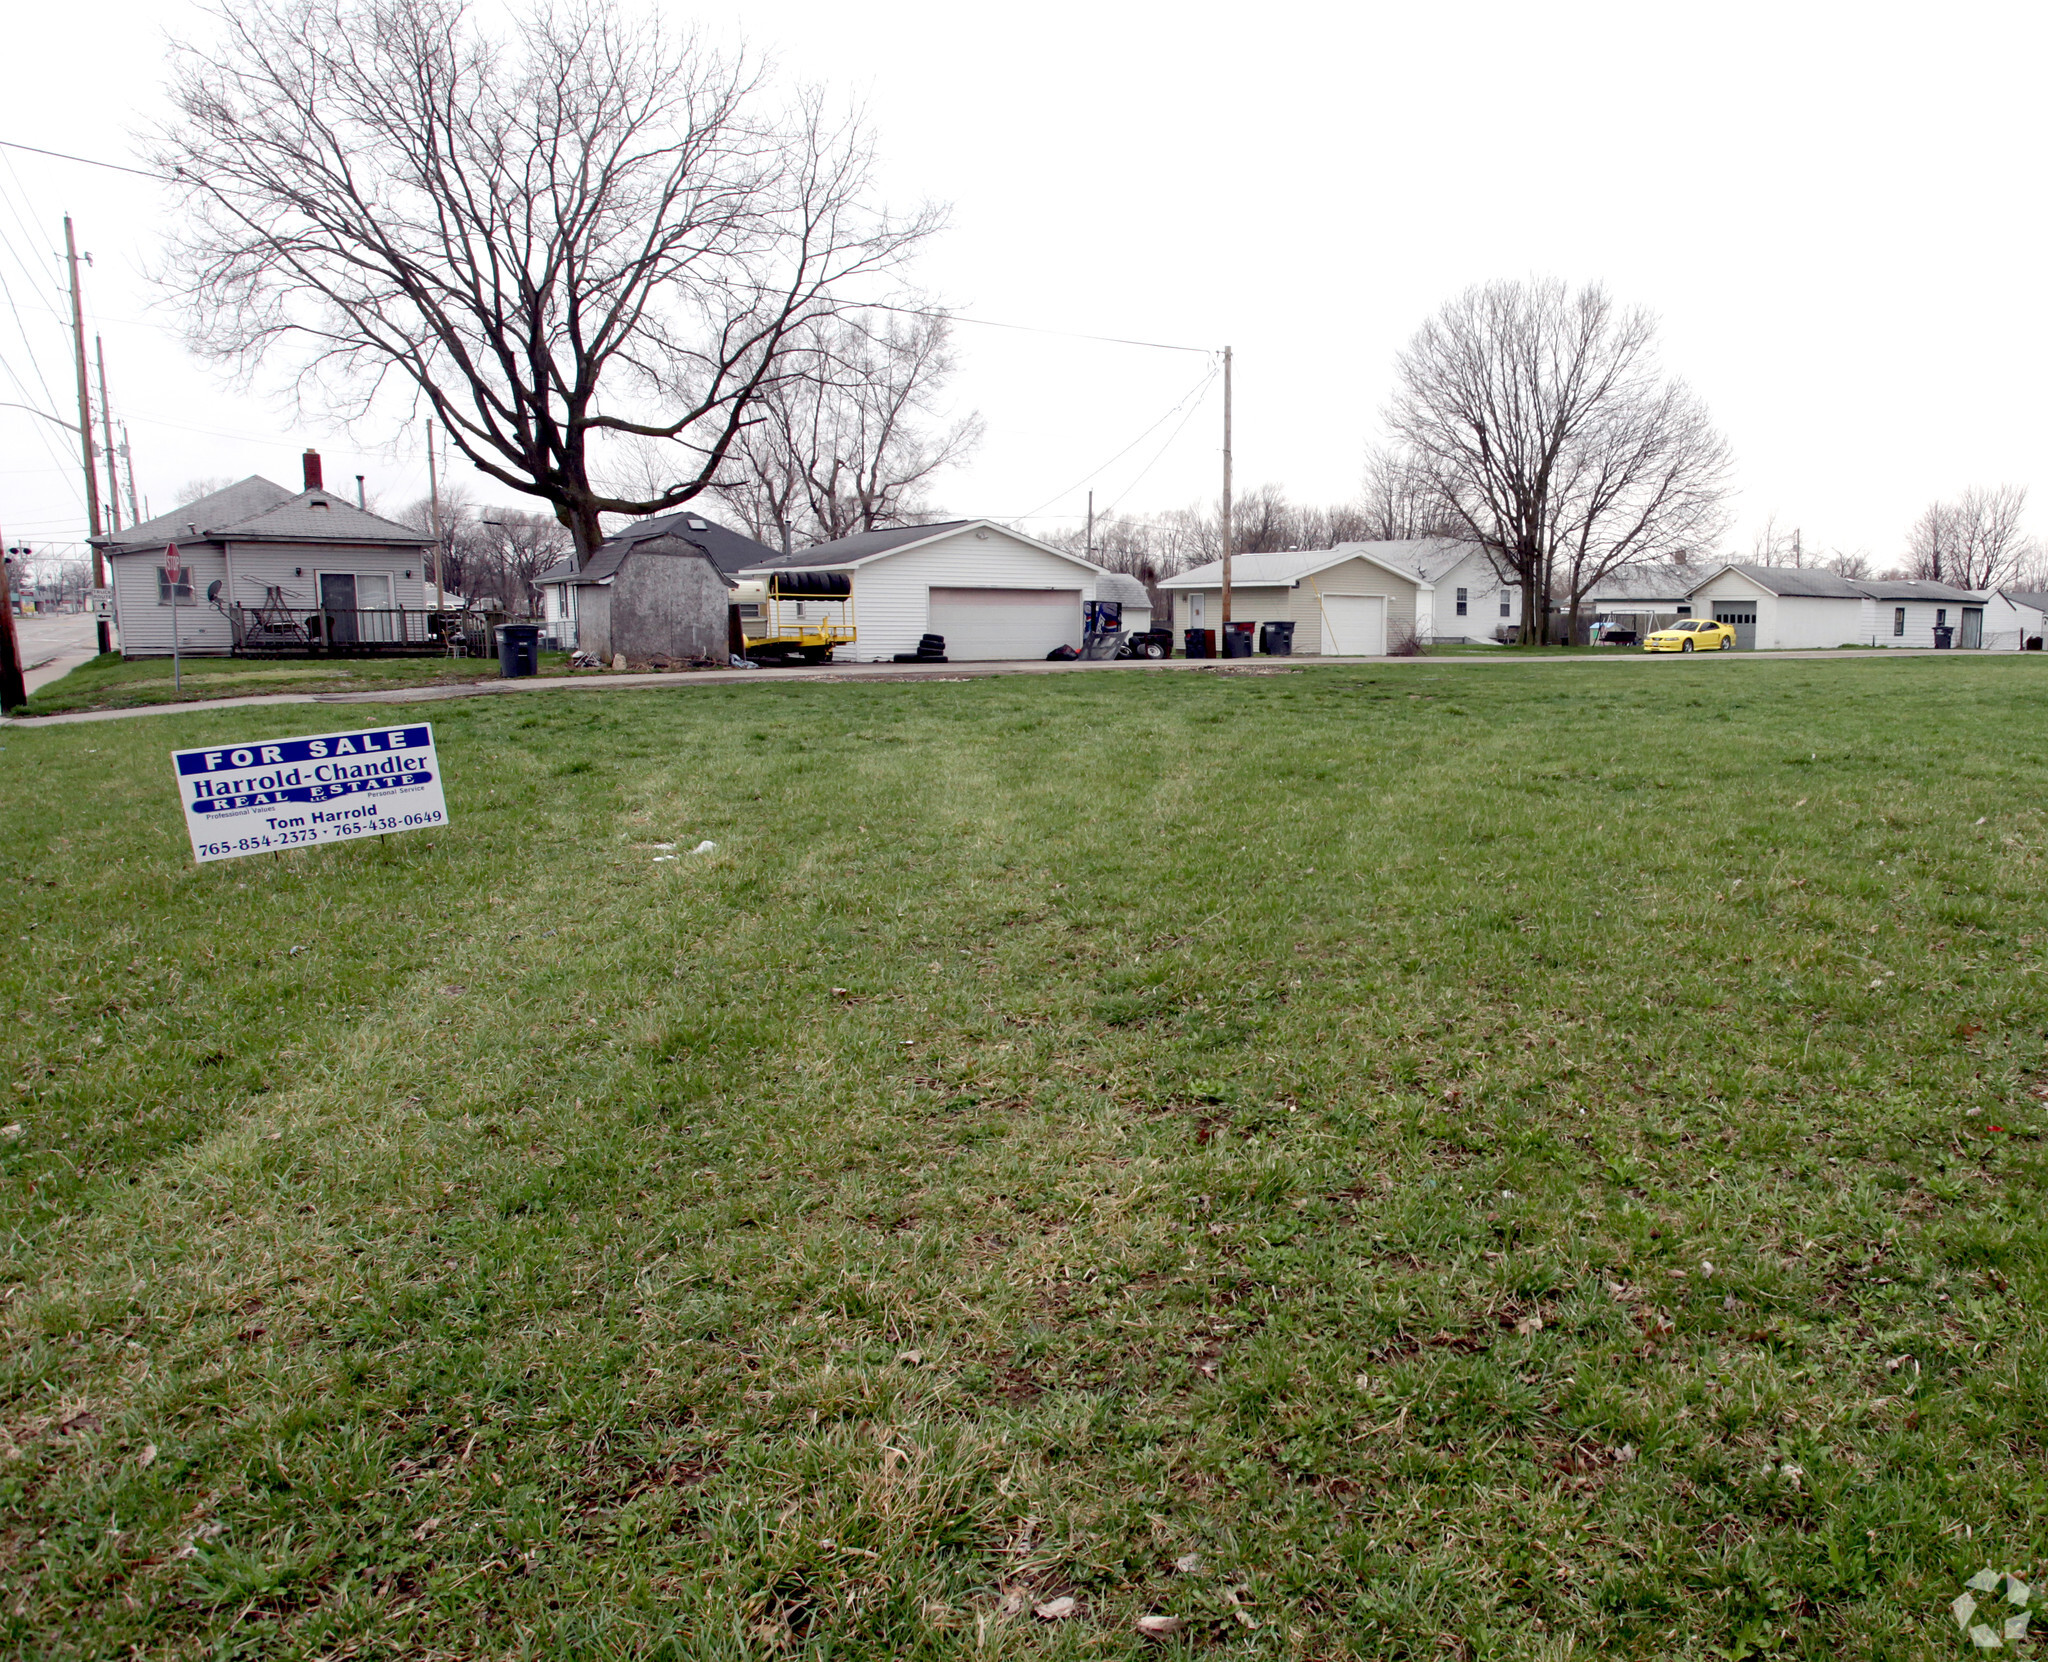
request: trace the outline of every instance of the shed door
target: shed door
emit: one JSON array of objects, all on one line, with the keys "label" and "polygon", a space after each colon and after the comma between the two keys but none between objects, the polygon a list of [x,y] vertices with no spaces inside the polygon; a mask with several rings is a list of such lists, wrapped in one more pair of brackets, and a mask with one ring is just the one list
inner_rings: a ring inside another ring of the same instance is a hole
[{"label": "shed door", "polygon": [[1081,591],[950,588],[933,587],[929,592],[929,632],[945,636],[947,657],[954,660],[1042,659],[1058,645],[1080,646],[1082,639]]},{"label": "shed door", "polygon": [[1982,649],[1983,610],[1979,608],[1962,608],[1957,644],[1960,649]]},{"label": "shed door", "polygon": [[1324,654],[1341,656],[1382,655],[1386,649],[1386,598],[1382,596],[1323,595],[1320,600],[1325,629]]},{"label": "shed door", "polygon": [[1753,602],[1718,602],[1714,603],[1714,618],[1716,622],[1732,625],[1736,633],[1736,648],[1742,650],[1755,650],[1756,610]]}]

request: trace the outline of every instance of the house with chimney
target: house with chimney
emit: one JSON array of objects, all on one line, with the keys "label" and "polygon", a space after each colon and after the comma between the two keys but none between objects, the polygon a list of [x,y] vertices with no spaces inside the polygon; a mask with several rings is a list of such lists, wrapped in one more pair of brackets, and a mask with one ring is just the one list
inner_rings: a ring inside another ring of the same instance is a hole
[{"label": "house with chimney", "polygon": [[120,649],[129,658],[170,656],[175,645],[183,655],[332,655],[438,650],[431,622],[431,535],[380,517],[324,487],[320,455],[309,448],[303,456],[303,488],[295,493],[261,476],[251,476],[154,518],[95,539],[107,559]]}]

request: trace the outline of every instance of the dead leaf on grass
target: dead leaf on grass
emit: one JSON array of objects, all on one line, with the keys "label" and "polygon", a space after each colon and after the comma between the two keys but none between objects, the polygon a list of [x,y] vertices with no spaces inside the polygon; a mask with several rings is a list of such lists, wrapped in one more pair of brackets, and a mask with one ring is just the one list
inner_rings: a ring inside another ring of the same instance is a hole
[{"label": "dead leaf on grass", "polygon": [[156,1461],[158,1451],[154,1443],[147,1443],[137,1456],[137,1463],[139,1468],[146,1469]]},{"label": "dead leaf on grass", "polygon": [[1180,1633],[1186,1625],[1181,1618],[1168,1615],[1150,1614],[1137,1618],[1136,1627],[1139,1634],[1152,1639],[1163,1639],[1170,1638]]},{"label": "dead leaf on grass", "polygon": [[1532,1314],[1515,1321],[1515,1330],[1518,1335],[1529,1336],[1541,1331],[1544,1326],[1543,1318],[1537,1314]]},{"label": "dead leaf on grass", "polygon": [[98,1416],[86,1410],[81,1410],[76,1413],[57,1421],[54,1428],[57,1435],[69,1437],[96,1432],[102,1428],[102,1422]]},{"label": "dead leaf on grass", "polygon": [[1062,1596],[1033,1606],[1033,1614],[1040,1619],[1050,1621],[1067,1619],[1080,1613],[1080,1607],[1077,1600],[1070,1596]]}]

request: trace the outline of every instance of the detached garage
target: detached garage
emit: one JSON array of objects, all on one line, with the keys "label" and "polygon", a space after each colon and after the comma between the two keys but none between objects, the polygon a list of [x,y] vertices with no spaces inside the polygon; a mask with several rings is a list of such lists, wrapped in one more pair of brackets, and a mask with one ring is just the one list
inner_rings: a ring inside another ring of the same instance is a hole
[{"label": "detached garage", "polygon": [[963,520],[865,533],[823,544],[747,568],[741,575],[764,578],[778,571],[796,569],[844,572],[852,577],[856,642],[836,654],[841,661],[882,662],[915,650],[926,633],[945,637],[947,658],[957,661],[1043,659],[1056,647],[1082,644],[1084,604],[1114,581],[1096,565],[986,520]]},{"label": "detached garage", "polygon": [[[1232,613],[1234,623],[1292,622],[1294,655],[1379,656],[1418,631],[1418,617],[1426,624],[1433,603],[1434,585],[1405,566],[1419,543],[1342,543],[1331,549],[1279,551],[1235,556],[1232,562]],[[1160,586],[1172,595],[1176,644],[1189,629],[1222,630],[1221,562],[1211,562],[1168,579]]]}]

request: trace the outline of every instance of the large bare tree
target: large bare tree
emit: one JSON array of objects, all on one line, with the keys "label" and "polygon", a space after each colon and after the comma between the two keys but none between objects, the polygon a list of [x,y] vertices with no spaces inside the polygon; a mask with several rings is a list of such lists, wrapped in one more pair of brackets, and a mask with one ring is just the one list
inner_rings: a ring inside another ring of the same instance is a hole
[{"label": "large bare tree", "polygon": [[[173,120],[160,130],[153,160],[184,189],[169,279],[190,306],[198,346],[247,369],[276,354],[291,357],[300,399],[319,393],[352,417],[366,414],[391,382],[406,388],[481,473],[547,503],[585,557],[601,538],[600,515],[667,512],[711,487],[792,337],[834,310],[841,294],[890,272],[936,225],[931,209],[896,218],[874,204],[870,137],[858,117],[833,117],[815,90],[782,99],[753,66],[604,0],[535,1],[500,38],[480,28],[461,0],[242,0],[213,9],[219,37],[171,47]],[[675,472],[661,488],[623,497],[601,487],[603,443],[629,434],[673,443]]]},{"label": "large bare tree", "polygon": [[1388,409],[1388,429],[1416,464],[1445,526],[1487,547],[1503,576],[1522,590],[1522,640],[1536,639],[1561,585],[1574,639],[1579,609],[1592,588],[1616,568],[1705,550],[1721,532],[1729,451],[1694,394],[1656,365],[1654,322],[1644,310],[1619,311],[1598,284],[1572,293],[1560,281],[1498,282],[1469,289],[1423,325],[1397,359],[1398,387]]},{"label": "large bare tree", "polygon": [[892,311],[831,318],[810,324],[795,338],[734,449],[719,491],[762,542],[823,541],[909,522],[925,510],[933,478],[968,455],[982,436],[983,422],[975,413],[947,422],[939,409],[940,396],[956,365],[944,315]]},{"label": "large bare tree", "polygon": [[2027,495],[2025,487],[1972,487],[1954,502],[1931,504],[1916,521],[1909,534],[1907,575],[1976,590],[2011,585],[2034,558],[2034,546],[2022,527]]}]

